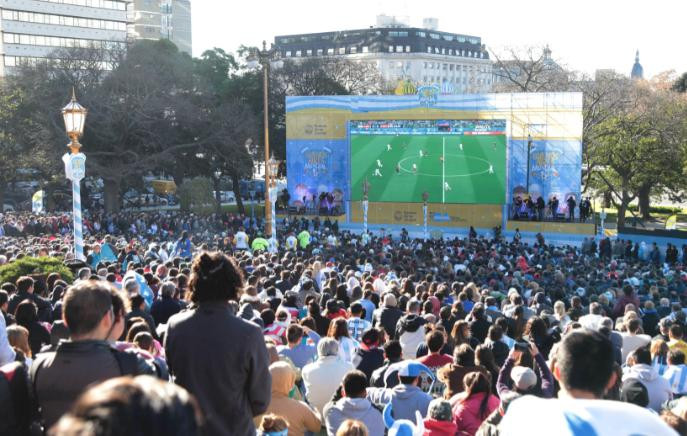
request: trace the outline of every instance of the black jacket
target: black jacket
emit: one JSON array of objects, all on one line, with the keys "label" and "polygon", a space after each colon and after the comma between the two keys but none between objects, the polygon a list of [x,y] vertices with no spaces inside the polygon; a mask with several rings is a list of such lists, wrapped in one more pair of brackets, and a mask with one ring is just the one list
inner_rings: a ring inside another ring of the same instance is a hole
[{"label": "black jacket", "polygon": [[403,333],[408,332],[414,333],[416,331],[427,323],[427,320],[420,316],[415,314],[407,314],[400,318],[396,326],[395,332],[396,338],[400,338]]},{"label": "black jacket", "polygon": [[169,369],[176,382],[195,396],[203,412],[206,425],[204,435],[224,435],[251,436],[256,433],[252,418],[265,412],[271,400],[271,377],[268,369],[269,359],[261,329],[256,325],[234,315],[227,302],[206,302],[196,308],[178,313],[169,319],[167,333],[165,337],[165,347]]},{"label": "black jacket", "polygon": [[354,359],[354,363],[356,363],[356,369],[362,371],[370,381],[373,371],[381,367],[384,363],[384,353],[381,348],[377,348],[366,350],[359,348]]},{"label": "black jacket", "polygon": [[169,318],[173,315],[177,313],[181,310],[181,305],[178,301],[173,298],[169,297],[163,297],[153,302],[151,309],[151,315],[156,325],[162,324],[166,324]]},{"label": "black jacket", "polygon": [[34,386],[35,398],[46,429],[50,427],[71,407],[73,402],[89,385],[124,375],[153,374],[149,365],[142,359],[134,354],[122,352],[115,349],[107,341],[87,340],[83,341],[61,341],[54,352],[40,353],[36,358],[31,367],[31,379]]},{"label": "black jacket", "polygon": [[52,322],[52,305],[48,300],[32,293],[16,293],[9,298],[8,305],[8,313],[14,315],[17,306],[23,301],[27,299],[34,302],[38,309],[38,314],[39,320],[46,322]]},{"label": "black jacket", "polygon": [[373,315],[373,325],[383,327],[387,334],[391,339],[395,339],[395,332],[397,323],[403,314],[403,312],[395,307],[387,307],[385,306],[380,309],[376,310]]}]

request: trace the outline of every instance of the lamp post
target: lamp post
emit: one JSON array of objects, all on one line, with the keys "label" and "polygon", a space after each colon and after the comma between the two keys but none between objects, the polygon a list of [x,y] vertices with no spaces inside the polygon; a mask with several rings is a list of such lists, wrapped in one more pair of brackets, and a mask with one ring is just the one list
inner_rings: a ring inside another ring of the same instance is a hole
[{"label": "lamp post", "polygon": [[270,227],[269,225],[270,233],[270,247],[275,253],[277,248],[276,221],[276,202],[278,194],[277,182],[276,181],[276,176],[280,162],[272,156],[267,163],[267,167],[271,174],[269,188],[269,202],[271,207],[269,219]]},{"label": "lamp post", "polygon": [[256,171],[256,165],[255,161],[258,153],[257,145],[253,143],[249,137],[245,144],[247,152],[251,159],[251,182],[248,193],[250,197],[251,213],[251,222],[254,222],[255,218],[254,213],[255,191],[252,181],[255,177]]},{"label": "lamp post", "polygon": [[529,196],[530,189],[530,174],[531,158],[532,138],[531,134],[528,134],[527,139],[527,159],[526,182],[526,188],[528,196]]},{"label": "lamp post", "polygon": [[422,195],[423,203],[423,210],[424,226],[423,239],[426,241],[428,238],[428,205],[429,193],[425,190]]},{"label": "lamp post", "polygon": [[80,182],[85,176],[85,162],[86,158],[84,154],[80,152],[81,144],[77,141],[83,132],[87,110],[76,101],[74,88],[72,91],[72,96],[71,100],[62,110],[62,115],[64,120],[66,132],[71,141],[67,146],[71,152],[63,155],[62,159],[65,165],[65,173],[67,178],[72,181],[73,207],[74,254],[75,258],[83,261],[86,259],[83,252],[83,239],[81,205],[80,186]]},{"label": "lamp post", "polygon": [[368,196],[370,185],[367,178],[363,181],[362,187],[362,191],[363,195],[362,199],[363,219],[363,234],[367,236],[368,228],[368,207],[369,205],[368,200]]},{"label": "lamp post", "polygon": [[253,47],[249,52],[248,61],[249,66],[253,67],[262,66],[263,76],[263,113],[265,153],[265,182],[266,186],[265,193],[265,232],[272,234],[271,221],[271,215],[269,193],[271,176],[269,166],[270,153],[269,146],[269,136],[268,111],[269,105],[268,94],[270,62],[279,58],[279,51],[273,46],[268,50],[264,40],[262,50]]},{"label": "lamp post", "polygon": [[221,181],[222,171],[218,168],[213,173],[215,177],[214,179],[215,189],[216,210],[218,214],[221,213],[222,198],[221,185]]}]

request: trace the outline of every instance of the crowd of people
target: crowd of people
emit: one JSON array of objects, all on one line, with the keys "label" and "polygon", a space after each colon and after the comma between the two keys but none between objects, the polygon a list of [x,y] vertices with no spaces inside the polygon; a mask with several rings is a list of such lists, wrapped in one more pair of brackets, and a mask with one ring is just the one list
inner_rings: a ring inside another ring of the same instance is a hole
[{"label": "crowd of people", "polygon": [[304,219],[280,222],[279,241],[268,241],[245,216],[147,213],[89,217],[85,262],[72,258],[67,221],[60,216],[3,215],[0,242],[0,265],[35,256],[60,256],[75,273],[72,282],[56,273],[21,277],[0,287],[0,434],[33,435],[326,435],[330,436],[393,435],[660,435],[687,434],[687,264],[675,247],[666,254],[621,242],[587,240],[579,247],[528,242],[472,232],[465,238],[423,240],[380,234],[356,234],[339,230],[333,223],[315,224]]}]

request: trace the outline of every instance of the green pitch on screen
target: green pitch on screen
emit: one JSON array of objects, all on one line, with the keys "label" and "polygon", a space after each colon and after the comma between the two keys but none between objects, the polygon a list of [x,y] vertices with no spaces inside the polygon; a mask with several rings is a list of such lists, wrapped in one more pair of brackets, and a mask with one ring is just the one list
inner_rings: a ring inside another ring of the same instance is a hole
[{"label": "green pitch on screen", "polygon": [[504,204],[505,198],[506,172],[506,135],[351,135],[351,196],[354,201],[362,199],[362,186],[366,178],[370,186],[368,200],[374,202],[422,202],[422,193],[428,191],[430,203]]}]

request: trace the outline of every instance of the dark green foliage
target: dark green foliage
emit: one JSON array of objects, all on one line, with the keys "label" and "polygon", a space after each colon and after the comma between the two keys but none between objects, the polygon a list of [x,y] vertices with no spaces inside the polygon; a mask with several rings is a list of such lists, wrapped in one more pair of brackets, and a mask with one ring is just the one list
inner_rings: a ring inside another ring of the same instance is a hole
[{"label": "dark green foliage", "polygon": [[18,278],[22,276],[37,274],[47,275],[54,272],[59,273],[63,280],[71,284],[73,280],[73,274],[69,268],[63,264],[62,259],[51,257],[25,257],[0,267],[0,283],[10,282],[15,283]]}]

